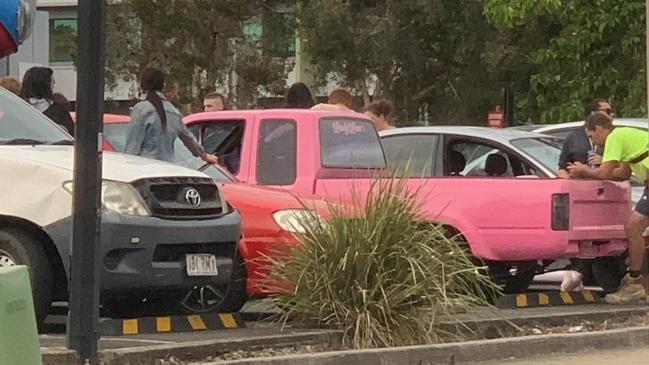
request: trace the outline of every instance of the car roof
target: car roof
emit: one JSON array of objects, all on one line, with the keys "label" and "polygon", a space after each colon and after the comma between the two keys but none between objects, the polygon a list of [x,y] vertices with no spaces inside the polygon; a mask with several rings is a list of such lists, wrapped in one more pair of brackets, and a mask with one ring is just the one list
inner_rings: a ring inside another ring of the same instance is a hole
[{"label": "car roof", "polygon": [[531,132],[536,130],[541,127],[545,126],[546,125],[538,124],[528,124],[524,125],[520,125],[507,128],[513,130],[529,131]]},{"label": "car roof", "polygon": [[[556,124],[542,125],[530,125],[536,127],[530,130],[538,133],[542,133],[562,129],[570,129],[580,127],[584,125],[584,121],[577,121],[573,122],[561,123]],[[619,126],[623,126],[648,129],[649,125],[649,120],[645,118],[613,118],[613,124]],[[520,127],[527,127],[525,126],[518,127],[513,127],[509,129],[520,129]]]},{"label": "car roof", "polygon": [[507,128],[505,129],[495,128],[460,126],[431,126],[427,127],[413,127],[395,128],[379,132],[381,137],[406,134],[453,134],[486,139],[502,142],[508,142],[515,139],[526,138],[537,138],[541,137],[546,138],[549,136],[536,133],[529,132]]},{"label": "car roof", "polygon": [[190,123],[207,120],[216,120],[250,118],[258,116],[268,118],[278,117],[279,118],[285,118],[293,116],[297,117],[306,115],[320,117],[354,117],[369,120],[364,114],[353,111],[331,110],[292,109],[256,109],[254,110],[229,110],[213,112],[205,112],[195,113],[187,116],[183,119],[185,123]]},{"label": "car roof", "polygon": [[105,124],[122,123],[129,123],[130,121],[130,116],[126,115],[110,114],[104,114],[103,120]]},{"label": "car roof", "polygon": [[[129,123],[130,121],[130,116],[128,115],[112,114],[103,114],[103,123],[105,124],[122,123]],[[72,118],[76,123],[76,112],[70,112]]]}]

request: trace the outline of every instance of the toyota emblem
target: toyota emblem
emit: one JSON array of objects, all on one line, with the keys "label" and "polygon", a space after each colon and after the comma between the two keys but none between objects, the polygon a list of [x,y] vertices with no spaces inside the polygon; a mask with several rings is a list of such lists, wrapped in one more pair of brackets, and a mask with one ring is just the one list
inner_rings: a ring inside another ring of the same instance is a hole
[{"label": "toyota emblem", "polygon": [[193,206],[191,207],[196,207],[200,206],[201,202],[201,198],[200,194],[197,190],[193,188],[189,188],[188,190],[187,188],[185,195],[185,199],[189,205]]}]

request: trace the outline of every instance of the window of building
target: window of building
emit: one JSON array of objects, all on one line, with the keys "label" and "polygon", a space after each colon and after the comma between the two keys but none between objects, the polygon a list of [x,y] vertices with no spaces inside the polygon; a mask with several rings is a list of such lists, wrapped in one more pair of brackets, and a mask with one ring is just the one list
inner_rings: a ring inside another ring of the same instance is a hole
[{"label": "window of building", "polygon": [[50,19],[49,50],[49,62],[72,62],[76,59],[77,47],[77,37],[78,27],[76,18],[63,18],[59,19]]}]

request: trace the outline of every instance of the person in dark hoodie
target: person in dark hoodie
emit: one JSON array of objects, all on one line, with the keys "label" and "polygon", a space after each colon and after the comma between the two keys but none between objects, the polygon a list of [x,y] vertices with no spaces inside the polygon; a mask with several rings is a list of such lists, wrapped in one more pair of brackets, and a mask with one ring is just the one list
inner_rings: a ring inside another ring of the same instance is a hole
[{"label": "person in dark hoodie", "polygon": [[74,136],[74,124],[70,114],[63,105],[54,102],[53,97],[53,73],[52,69],[45,67],[33,67],[27,71],[23,79],[20,96],[38,110],[53,121],[66,129],[70,134]]}]

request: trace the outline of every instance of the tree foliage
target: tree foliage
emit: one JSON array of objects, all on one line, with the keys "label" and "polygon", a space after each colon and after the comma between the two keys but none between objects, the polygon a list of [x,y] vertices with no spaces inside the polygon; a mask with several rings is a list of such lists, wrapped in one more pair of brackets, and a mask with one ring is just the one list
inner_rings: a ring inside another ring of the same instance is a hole
[{"label": "tree foliage", "polygon": [[305,50],[311,57],[321,81],[331,75],[337,75],[343,84],[354,88],[365,95],[365,102],[375,98],[389,98],[395,100],[401,125],[422,123],[441,124],[485,124],[487,110],[503,102],[503,87],[528,84],[531,71],[529,63],[521,62],[521,57],[531,46],[545,41],[543,34],[532,32],[521,35],[511,34],[490,24],[483,14],[485,4],[480,0],[459,1],[451,0],[371,0],[300,0],[298,10],[301,36],[305,39]]},{"label": "tree foliage", "polygon": [[[159,66],[170,76],[170,80],[178,85],[181,102],[186,103],[196,102],[203,93],[220,86],[238,106],[250,106],[259,93],[276,91],[279,82],[282,87],[286,77],[287,61],[273,58],[261,51],[259,40],[243,32],[246,21],[254,17],[267,2],[262,0],[247,1],[231,0],[125,0],[120,4],[111,6],[108,19],[109,74],[113,77],[133,76],[145,65]],[[235,76],[237,80],[237,88],[233,88]]]},{"label": "tree foliage", "polygon": [[530,32],[529,24],[552,24],[552,29],[545,29],[549,39],[538,47],[530,50],[527,60],[534,68],[529,81],[529,91],[527,95],[519,94],[517,101],[519,107],[530,118],[538,117],[537,121],[552,122],[576,120],[581,117],[583,102],[596,96],[611,100],[619,115],[630,116],[646,115],[645,82],[645,1],[635,0],[586,1],[580,0],[486,0],[485,13],[491,22],[512,33]]}]

